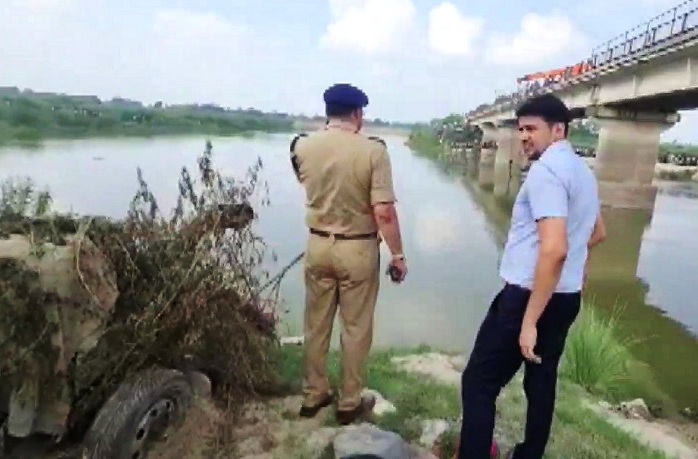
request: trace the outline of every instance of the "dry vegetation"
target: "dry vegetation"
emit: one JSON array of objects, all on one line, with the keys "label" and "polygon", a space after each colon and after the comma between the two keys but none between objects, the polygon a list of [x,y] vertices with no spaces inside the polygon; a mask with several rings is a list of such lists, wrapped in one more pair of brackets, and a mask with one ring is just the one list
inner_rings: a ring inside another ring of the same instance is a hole
[{"label": "dry vegetation", "polygon": [[[16,384],[38,371],[45,387],[70,387],[71,430],[77,437],[85,431],[95,411],[122,381],[138,371],[156,366],[205,370],[213,379],[216,404],[230,408],[246,395],[277,390],[278,382],[276,373],[278,349],[274,331],[277,317],[273,309],[280,277],[272,278],[263,268],[267,248],[250,226],[255,214],[250,203],[255,197],[261,206],[269,202],[260,192],[260,160],[248,170],[244,182],[219,175],[212,164],[212,148],[209,142],[198,160],[198,181],[184,168],[181,173],[178,203],[169,216],[163,213],[139,170],[139,188],[124,219],[53,214],[50,194],[36,191],[30,181],[6,182],[0,197],[0,239],[8,240],[15,235],[25,235],[34,247],[32,257],[39,259],[53,247],[72,246],[77,255],[75,264],[82,286],[93,296],[101,293],[90,288],[112,271],[119,294],[111,314],[104,318],[104,334],[89,351],[72,359],[64,375],[56,373],[60,352],[51,338],[58,330],[44,308],[30,308],[34,304],[50,304],[55,298],[40,289],[38,275],[21,260],[0,257],[0,352],[3,356],[0,378]],[[80,256],[92,246],[107,258],[109,266],[91,270],[90,258]],[[211,445],[222,451],[225,437],[211,440]]]}]

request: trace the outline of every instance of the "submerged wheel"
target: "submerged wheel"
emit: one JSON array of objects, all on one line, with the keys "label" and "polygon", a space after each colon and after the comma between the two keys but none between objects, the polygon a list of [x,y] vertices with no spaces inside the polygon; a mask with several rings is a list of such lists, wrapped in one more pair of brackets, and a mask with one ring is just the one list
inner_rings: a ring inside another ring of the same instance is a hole
[{"label": "submerged wheel", "polygon": [[151,441],[161,435],[169,425],[181,421],[193,397],[193,389],[187,377],[177,370],[164,369],[148,370],[138,374],[132,379],[121,384],[99,411],[83,441],[84,451],[88,459],[142,459],[146,457]]}]

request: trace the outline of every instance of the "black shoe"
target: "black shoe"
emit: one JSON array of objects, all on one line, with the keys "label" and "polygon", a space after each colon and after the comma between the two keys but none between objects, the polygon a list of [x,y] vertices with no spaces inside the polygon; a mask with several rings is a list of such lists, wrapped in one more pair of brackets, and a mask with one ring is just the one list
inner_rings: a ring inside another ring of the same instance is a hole
[{"label": "black shoe", "polygon": [[309,407],[302,405],[299,411],[299,415],[302,417],[311,418],[317,415],[320,410],[332,404],[334,400],[334,395],[330,393],[325,397],[325,399],[318,404],[312,407]]},{"label": "black shoe", "polygon": [[375,397],[371,395],[367,396],[363,396],[358,406],[352,410],[337,410],[336,415],[337,420],[340,425],[347,425],[366,414],[371,413],[375,405],[376,401]]}]

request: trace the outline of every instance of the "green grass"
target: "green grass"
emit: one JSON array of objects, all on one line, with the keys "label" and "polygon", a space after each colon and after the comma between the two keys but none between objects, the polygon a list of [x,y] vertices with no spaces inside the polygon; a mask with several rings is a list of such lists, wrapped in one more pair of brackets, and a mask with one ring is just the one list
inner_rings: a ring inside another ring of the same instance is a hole
[{"label": "green grass", "polygon": [[607,317],[589,301],[585,301],[579,316],[569,333],[563,358],[560,367],[560,377],[580,386],[592,394],[597,395],[611,402],[618,402],[639,397],[644,399],[654,411],[675,409],[671,401],[657,386],[652,376],[649,366],[637,360],[632,353],[632,347],[641,341],[622,337],[620,329],[620,316],[623,308],[615,306]]},{"label": "green grass", "polygon": [[443,155],[444,147],[439,142],[435,135],[430,130],[424,129],[412,131],[407,142],[408,147],[413,150],[417,156],[426,157],[432,159],[438,159]]},{"label": "green grass", "polygon": [[147,106],[109,101],[101,101],[95,97],[89,98],[55,94],[36,95],[32,92],[6,91],[0,93],[0,145],[36,145],[47,139],[81,139],[86,138],[127,136],[146,137],[164,135],[199,134],[227,136],[248,135],[255,132],[290,132],[293,128],[293,119],[289,114],[267,113],[252,109],[242,109],[228,110],[217,107],[196,105],[180,106]]},{"label": "green grass", "polygon": [[[397,407],[397,411],[375,419],[375,424],[381,428],[397,432],[410,441],[417,441],[421,433],[421,421],[428,419],[446,419],[452,427],[442,438],[442,458],[452,458],[458,430],[457,419],[460,414],[459,387],[402,371],[390,363],[393,356],[424,353],[430,351],[426,346],[417,349],[382,351],[372,353],[367,364],[367,386],[378,391]],[[630,436],[607,423],[584,404],[584,400],[593,397],[579,386],[561,378],[552,435],[546,458],[580,459],[630,457],[637,459],[660,459],[666,456],[649,450]],[[503,450],[510,447],[522,437],[525,423],[526,403],[519,374],[504,390],[498,401],[497,437]],[[280,370],[290,389],[300,392],[302,372],[302,350],[298,348],[285,348]],[[336,385],[339,380],[339,354],[333,351],[329,358],[328,367],[332,384]],[[334,418],[330,415],[329,422],[333,423]]]},{"label": "green grass", "polygon": [[[433,126],[422,126],[413,127],[408,144],[415,152],[418,156],[429,157],[433,159],[439,159],[442,153],[443,147],[437,140],[436,133]],[[596,149],[598,145],[598,134],[594,133],[585,127],[577,125],[571,125],[568,139],[576,148],[587,148]],[[686,155],[692,157],[698,156],[698,145],[686,144],[680,144],[676,142],[662,142],[659,147],[659,152],[660,162],[665,162],[664,158],[670,154]],[[688,180],[692,177],[685,177],[685,174],[674,174],[670,173],[666,176],[661,178],[668,180]],[[453,139],[453,133],[446,133],[446,139]],[[442,122],[447,121],[444,118]]]},{"label": "green grass", "polygon": [[570,330],[560,371],[561,376],[581,386],[590,392],[604,396],[618,397],[623,392],[623,386],[630,377],[631,363],[634,359],[630,351],[633,341],[619,338],[618,327],[621,308],[615,308],[609,317],[603,317],[601,313],[585,302],[577,320]]}]

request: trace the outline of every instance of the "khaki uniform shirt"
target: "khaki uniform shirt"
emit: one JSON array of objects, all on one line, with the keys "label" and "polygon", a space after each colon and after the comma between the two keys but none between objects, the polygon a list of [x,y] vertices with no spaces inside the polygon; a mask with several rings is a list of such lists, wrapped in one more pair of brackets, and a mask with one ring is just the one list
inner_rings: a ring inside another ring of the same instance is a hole
[{"label": "khaki uniform shirt", "polygon": [[395,202],[390,159],[384,142],[376,137],[367,137],[354,131],[347,126],[330,124],[326,129],[311,133],[297,136],[291,145],[291,158],[297,178],[306,190],[306,224],[309,228],[339,234],[364,234],[378,231],[373,212],[373,205],[380,203],[391,203]]}]

